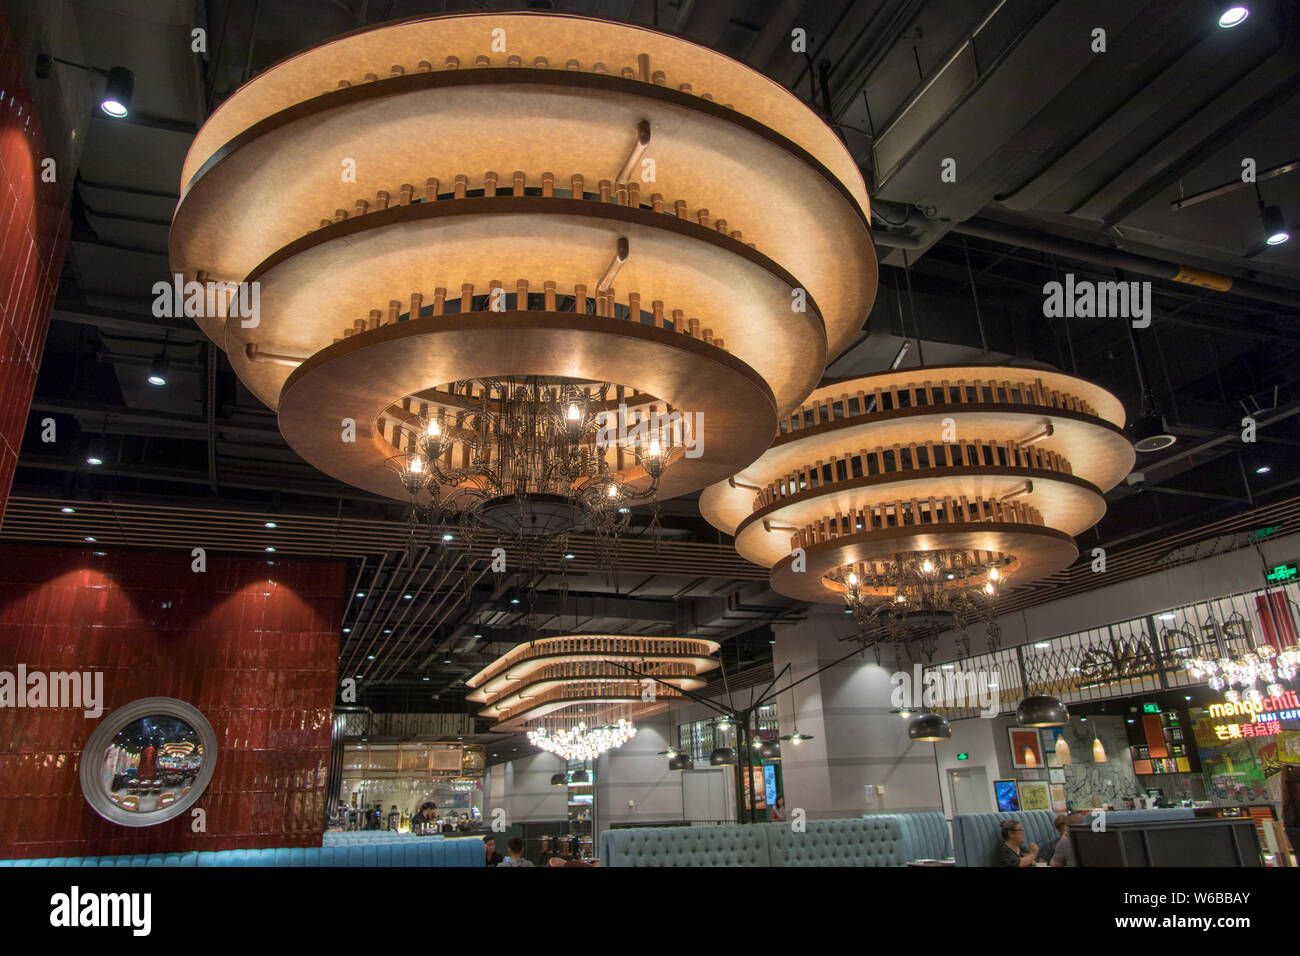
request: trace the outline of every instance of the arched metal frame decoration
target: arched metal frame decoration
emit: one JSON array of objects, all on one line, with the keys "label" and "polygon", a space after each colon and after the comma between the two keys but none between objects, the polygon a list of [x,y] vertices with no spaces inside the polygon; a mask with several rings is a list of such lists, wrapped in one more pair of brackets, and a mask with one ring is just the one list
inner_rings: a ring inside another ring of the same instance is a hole
[{"label": "arched metal frame decoration", "polygon": [[[189,703],[169,697],[139,698],[114,710],[100,722],[88,739],[81,753],[79,776],[83,796],[98,814],[111,822],[128,827],[145,827],[167,822],[185,813],[204,795],[215,771],[218,747],[217,737],[210,723],[199,709]],[[198,774],[188,793],[167,807],[144,813],[130,811],[116,805],[105,794],[98,774],[101,756],[121,731],[135,721],[149,716],[169,716],[185,722],[196,732],[203,746],[203,761]],[[94,759],[86,760],[87,754],[96,755]]]}]

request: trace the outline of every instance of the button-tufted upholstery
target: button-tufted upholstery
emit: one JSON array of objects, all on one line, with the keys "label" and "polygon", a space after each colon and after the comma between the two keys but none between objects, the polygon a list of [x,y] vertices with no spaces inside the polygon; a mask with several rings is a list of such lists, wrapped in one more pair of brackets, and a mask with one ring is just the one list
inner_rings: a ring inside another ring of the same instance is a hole
[{"label": "button-tufted upholstery", "polygon": [[865,814],[864,819],[875,817],[889,817],[897,820],[902,827],[905,857],[907,861],[925,859],[949,859],[953,857],[953,845],[948,823],[941,811],[892,814]]},{"label": "button-tufted upholstery", "polygon": [[323,846],[340,846],[358,844],[396,843],[418,840],[438,840],[446,838],[443,834],[437,834],[425,836],[415,834],[386,831],[337,831],[324,833],[322,842]]},{"label": "button-tufted upholstery", "polygon": [[895,817],[876,816],[859,819],[821,820],[807,821],[805,831],[795,832],[789,823],[774,823],[761,825],[767,831],[772,866],[876,867],[903,866],[907,861],[902,825]]},{"label": "button-tufted upholstery", "polygon": [[0,867],[38,867],[61,866],[111,867],[162,866],[201,867],[252,866],[273,867],[482,867],[485,863],[482,841],[477,839],[435,840],[422,838],[414,840],[326,847],[253,849],[140,855],[6,860],[0,860]]},{"label": "button-tufted upholstery", "polygon": [[606,830],[601,836],[601,860],[603,865],[620,867],[675,866],[771,866],[767,835],[763,825],[720,825],[703,827],[662,827],[630,828]]},{"label": "button-tufted upholstery", "polygon": [[1048,810],[1034,810],[1004,813],[958,814],[954,816],[952,833],[957,865],[962,866],[990,867],[996,865],[996,849],[1001,840],[1000,825],[1002,820],[1012,818],[1019,820],[1025,829],[1025,845],[1036,842],[1041,846],[1057,838],[1058,834],[1053,824],[1056,814]]}]

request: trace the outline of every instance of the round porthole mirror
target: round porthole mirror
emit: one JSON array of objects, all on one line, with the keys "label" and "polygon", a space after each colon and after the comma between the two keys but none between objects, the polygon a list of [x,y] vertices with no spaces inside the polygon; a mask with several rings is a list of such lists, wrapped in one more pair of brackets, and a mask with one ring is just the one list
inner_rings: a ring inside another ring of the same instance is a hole
[{"label": "round porthole mirror", "polygon": [[80,780],[84,796],[96,812],[112,822],[131,827],[151,826],[172,819],[188,810],[205,791],[213,776],[217,754],[217,738],[209,722],[197,708],[180,700],[163,697],[138,699],[111,712],[92,733],[81,755]]}]

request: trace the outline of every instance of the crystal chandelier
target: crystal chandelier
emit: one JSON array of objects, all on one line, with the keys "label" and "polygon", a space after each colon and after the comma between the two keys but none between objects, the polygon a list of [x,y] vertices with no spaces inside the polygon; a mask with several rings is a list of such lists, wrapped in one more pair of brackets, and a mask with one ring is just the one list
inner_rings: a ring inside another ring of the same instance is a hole
[{"label": "crystal chandelier", "polygon": [[620,717],[615,723],[589,728],[584,721],[569,727],[562,726],[551,729],[541,727],[528,731],[527,738],[531,745],[555,754],[568,761],[589,760],[613,749],[617,749],[636,735],[637,730],[631,721]]},{"label": "crystal chandelier", "polygon": [[[1278,652],[1271,645],[1265,644],[1253,650],[1237,655],[1225,656],[1217,659],[1195,658],[1185,661],[1184,666],[1190,677],[1198,681],[1204,680],[1211,689],[1224,692],[1225,700],[1234,703],[1243,701],[1257,704],[1263,700],[1266,692],[1269,697],[1279,697],[1285,690],[1280,681],[1292,682],[1300,668],[1300,648],[1293,646]],[[1258,687],[1264,684],[1264,693]]]},{"label": "crystal chandelier", "polygon": [[470,547],[484,535],[513,542],[516,561],[531,590],[539,570],[566,552],[568,535],[582,530],[594,534],[599,564],[614,567],[613,544],[628,525],[633,504],[648,504],[651,511],[650,531],[657,537],[659,528],[657,495],[664,472],[690,439],[689,418],[671,417],[635,404],[639,399],[612,385],[538,376],[460,381],[422,394],[420,413],[398,431],[396,441],[408,449],[388,459],[411,504],[408,547],[415,548],[422,531],[437,539],[448,524],[458,523]]},{"label": "crystal chandelier", "polygon": [[830,573],[827,578],[841,589],[848,609],[854,616],[860,641],[874,645],[879,660],[880,643],[887,640],[898,643],[916,641],[928,658],[936,650],[939,632],[956,627],[969,655],[967,627],[977,619],[985,622],[991,650],[997,648],[999,629],[995,622],[999,592],[1006,579],[1002,569],[1009,563],[1005,556],[995,552],[942,550],[891,555],[883,560],[851,563]]}]

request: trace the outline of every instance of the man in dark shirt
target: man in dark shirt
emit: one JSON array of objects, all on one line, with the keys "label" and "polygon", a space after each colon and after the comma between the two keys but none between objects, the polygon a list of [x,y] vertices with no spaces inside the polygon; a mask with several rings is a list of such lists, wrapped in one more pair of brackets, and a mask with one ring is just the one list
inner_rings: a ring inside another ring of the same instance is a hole
[{"label": "man in dark shirt", "polygon": [[485,850],[485,865],[489,867],[494,867],[503,862],[503,857],[495,849],[495,840],[493,836],[489,835],[483,838],[483,842]]},{"label": "man in dark shirt", "polygon": [[997,862],[999,867],[1023,867],[1033,865],[1038,856],[1038,847],[1036,843],[1030,843],[1027,849],[1024,845],[1025,834],[1022,824],[1012,818],[1001,822],[1002,841],[997,848]]}]

